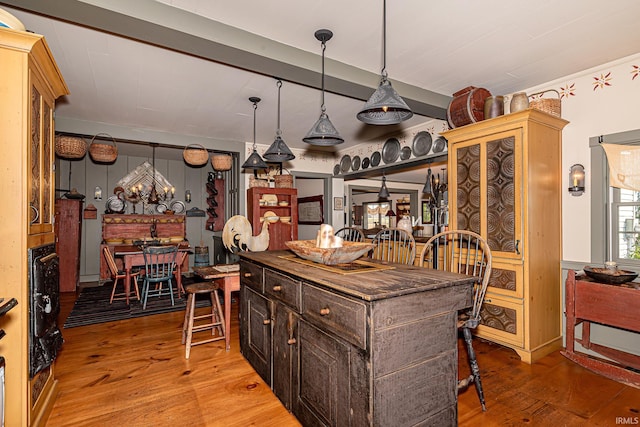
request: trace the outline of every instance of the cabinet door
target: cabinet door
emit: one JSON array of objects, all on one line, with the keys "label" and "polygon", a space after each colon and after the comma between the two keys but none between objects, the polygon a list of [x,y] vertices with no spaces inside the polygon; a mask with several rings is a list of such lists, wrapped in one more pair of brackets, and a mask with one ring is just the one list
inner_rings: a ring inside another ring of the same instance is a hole
[{"label": "cabinet door", "polygon": [[350,354],[352,347],[328,335],[301,319],[299,325],[298,349],[300,365],[298,369],[298,385],[294,413],[303,425],[308,426],[324,425],[322,426],[351,425],[350,414]]},{"label": "cabinet door", "polygon": [[30,106],[29,117],[30,121],[29,128],[29,160],[28,183],[29,210],[31,214],[29,233],[33,234],[53,232],[53,217],[54,213],[53,204],[54,197],[53,152],[53,102],[47,94],[46,87],[37,77],[35,73],[30,73]]},{"label": "cabinet door", "polygon": [[244,356],[267,384],[271,387],[271,347],[272,343],[271,326],[271,318],[268,300],[263,297],[246,286],[242,286],[241,291],[242,319],[241,324],[242,326],[240,339],[241,347],[241,351]]},{"label": "cabinet door", "polygon": [[522,163],[522,128],[517,128],[487,136],[456,143],[451,153],[450,164],[456,172],[451,178],[451,186],[456,189],[455,198],[451,198],[452,224],[458,229],[464,229],[476,232],[486,238],[494,257],[522,259]]},{"label": "cabinet door", "polygon": [[298,368],[297,347],[298,319],[299,317],[294,311],[282,304],[274,301],[272,306],[273,338],[273,381],[272,388],[274,392],[288,410],[292,412],[293,395],[297,382],[296,372]]}]

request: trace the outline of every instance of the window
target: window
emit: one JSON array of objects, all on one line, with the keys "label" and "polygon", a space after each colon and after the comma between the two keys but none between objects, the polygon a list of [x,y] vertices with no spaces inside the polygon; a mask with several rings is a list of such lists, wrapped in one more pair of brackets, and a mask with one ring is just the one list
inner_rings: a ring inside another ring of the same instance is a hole
[{"label": "window", "polygon": [[592,176],[591,181],[592,192],[591,203],[592,220],[591,241],[591,263],[602,263],[608,259],[633,269],[640,269],[640,191],[627,190],[609,186],[609,169],[604,151],[600,146],[601,142],[624,145],[640,145],[640,130],[636,130],[590,138]]},{"label": "window", "polygon": [[390,222],[389,219],[391,217],[386,216],[387,211],[391,208],[390,202],[383,202],[381,203],[363,203],[364,208],[365,224],[365,229],[388,227]]}]

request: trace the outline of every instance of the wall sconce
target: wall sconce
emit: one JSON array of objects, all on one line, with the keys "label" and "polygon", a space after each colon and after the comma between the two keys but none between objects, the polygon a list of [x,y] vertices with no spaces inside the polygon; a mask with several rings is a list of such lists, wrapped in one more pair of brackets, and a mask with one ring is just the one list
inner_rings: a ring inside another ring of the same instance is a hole
[{"label": "wall sconce", "polygon": [[100,186],[96,186],[94,192],[94,200],[102,200],[102,190]]},{"label": "wall sconce", "polygon": [[191,194],[190,190],[186,190],[185,193],[185,199],[186,203],[190,203],[191,201]]},{"label": "wall sconce", "polygon": [[583,165],[579,164],[574,164],[570,169],[569,178],[569,182],[571,186],[568,189],[572,196],[580,196],[584,193],[585,189],[585,173]]}]

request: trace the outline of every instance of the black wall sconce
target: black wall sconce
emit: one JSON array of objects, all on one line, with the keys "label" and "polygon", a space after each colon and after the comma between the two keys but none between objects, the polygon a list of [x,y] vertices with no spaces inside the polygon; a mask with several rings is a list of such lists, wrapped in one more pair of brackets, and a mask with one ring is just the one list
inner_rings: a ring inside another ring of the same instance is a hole
[{"label": "black wall sconce", "polygon": [[572,196],[580,196],[584,193],[585,189],[585,173],[583,165],[579,164],[575,164],[570,168],[569,179],[570,186],[568,189]]}]

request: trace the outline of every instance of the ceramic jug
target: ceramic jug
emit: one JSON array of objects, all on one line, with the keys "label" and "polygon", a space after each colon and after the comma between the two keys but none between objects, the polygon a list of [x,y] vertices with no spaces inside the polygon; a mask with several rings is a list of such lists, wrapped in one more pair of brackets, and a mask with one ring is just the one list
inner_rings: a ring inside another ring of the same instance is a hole
[{"label": "ceramic jug", "polygon": [[525,92],[519,92],[513,94],[511,99],[510,106],[510,113],[521,111],[527,109],[529,106],[529,101],[528,97]]},{"label": "ceramic jug", "polygon": [[484,108],[484,119],[494,118],[500,116],[504,114],[504,96],[490,96],[485,99]]}]

